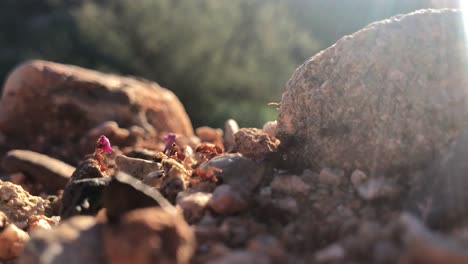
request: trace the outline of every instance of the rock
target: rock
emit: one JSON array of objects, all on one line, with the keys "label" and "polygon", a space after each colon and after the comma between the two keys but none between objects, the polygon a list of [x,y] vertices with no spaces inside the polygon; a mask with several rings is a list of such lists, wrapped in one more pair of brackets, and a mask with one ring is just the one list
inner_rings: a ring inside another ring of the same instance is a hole
[{"label": "rock", "polygon": [[262,130],[263,132],[268,134],[270,137],[274,138],[276,134],[277,123],[276,119],[275,121],[269,121],[264,124]]},{"label": "rock", "polygon": [[177,205],[181,207],[183,210],[184,217],[187,222],[191,224],[195,223],[202,219],[206,210],[208,203],[212,196],[212,193],[196,192],[187,195],[183,197],[177,199]]},{"label": "rock", "polygon": [[196,130],[196,134],[200,139],[201,142],[217,143],[221,143],[222,142],[223,132],[221,129],[215,129],[210,127],[204,126],[202,127],[198,127]]},{"label": "rock", "polygon": [[33,196],[26,192],[22,187],[9,182],[0,181],[0,210],[13,222],[25,222],[30,216],[35,215],[42,215],[51,210],[49,201],[41,198],[42,197]]},{"label": "rock", "polygon": [[400,187],[395,183],[391,180],[381,177],[377,178],[370,178],[367,182],[363,184],[358,187],[358,193],[360,197],[366,200],[386,199],[390,199],[397,198],[402,191]]},{"label": "rock", "polygon": [[206,170],[210,167],[220,168],[221,172],[215,172],[215,175],[219,178],[220,182],[230,185],[235,190],[249,195],[254,189],[258,187],[263,177],[269,173],[270,169],[263,163],[259,164],[239,154],[228,154],[216,157],[204,163],[200,167],[201,169]]},{"label": "rock", "polygon": [[333,261],[337,262],[339,261],[343,261],[343,260],[345,256],[345,251],[341,245],[337,244],[333,244],[321,250],[316,253],[314,258],[315,262],[320,263],[333,263]]},{"label": "rock", "polygon": [[113,120],[122,128],[130,130],[132,126],[140,127],[145,130],[147,144],[152,144],[159,139],[158,134],[169,132],[189,136],[194,133],[189,119],[182,105],[176,96],[170,91],[161,87],[157,84],[143,79],[138,79],[102,73],[74,66],[36,60],[27,62],[14,69],[6,79],[0,104],[0,130],[11,140],[11,144],[29,146],[33,150],[59,157],[64,156],[73,156],[79,148],[80,139],[91,129],[109,120]]},{"label": "rock", "polygon": [[359,170],[355,170],[351,175],[350,180],[354,187],[357,188],[366,181],[367,177],[367,175],[363,172]]},{"label": "rock", "polygon": [[96,215],[103,206],[102,201],[102,196],[105,189],[109,184],[111,177],[104,177],[102,178],[93,178],[78,180],[74,181],[67,185],[63,193],[60,214],[60,216],[63,220],[76,215]]},{"label": "rock", "polygon": [[33,182],[41,184],[47,193],[55,193],[59,190],[64,188],[75,168],[59,160],[32,151],[24,150],[11,150],[6,154],[2,160],[2,168],[9,173],[21,172],[33,179]]},{"label": "rock", "polygon": [[33,232],[39,230],[51,230],[53,226],[54,227],[58,225],[60,219],[61,218],[57,217],[50,218],[43,215],[34,215],[30,217],[29,217],[27,221],[27,231],[29,232]]},{"label": "rock", "polygon": [[284,247],[281,242],[272,235],[263,234],[257,236],[248,241],[247,249],[251,252],[257,253],[257,254],[265,256],[269,256],[271,263],[286,263],[286,251]]},{"label": "rock", "polygon": [[262,255],[260,254],[247,251],[236,250],[228,253],[222,256],[223,257],[216,258],[211,261],[207,262],[209,264],[235,264],[239,263],[248,264],[266,264],[271,263],[268,257],[269,256]]},{"label": "rock", "polygon": [[334,167],[365,170],[372,176],[403,168],[410,169],[425,165],[436,155],[445,149],[468,119],[467,92],[468,78],[465,73],[466,51],[462,11],[446,10],[424,10],[374,23],[351,35],[342,38],[336,44],[312,57],[297,69],[287,84],[282,99],[279,112],[277,134],[287,152],[287,160],[291,166],[316,168],[325,167]]},{"label": "rock", "polygon": [[209,205],[211,209],[215,212],[219,214],[226,215],[238,213],[246,209],[248,204],[242,196],[242,195],[234,191],[230,185],[223,184],[217,187],[214,192],[210,200],[209,201]]},{"label": "rock", "polygon": [[468,196],[467,192],[468,184],[468,168],[467,164],[468,146],[468,129],[466,129],[454,141],[448,150],[439,157],[424,171],[422,176],[419,180],[414,182],[412,190],[415,194],[410,196],[407,203],[416,203],[416,211],[426,220],[428,225],[433,228],[451,228],[457,224],[465,222],[468,217]]},{"label": "rock", "polygon": [[142,159],[137,158],[133,158],[127,157],[123,155],[118,155],[115,160],[118,169],[131,175],[141,180],[142,179],[152,172],[161,170],[162,165],[159,163]]},{"label": "rock", "polygon": [[64,222],[59,226],[51,230],[40,230],[32,234],[31,239],[25,246],[24,250],[17,262],[19,264],[59,264],[63,263],[74,264],[84,263],[95,264],[107,263],[106,261],[102,239],[101,240],[103,224],[96,224],[95,217],[85,216],[76,216]]},{"label": "rock", "polygon": [[107,177],[100,169],[100,167],[96,160],[92,157],[88,157],[87,159],[81,162],[73,173],[70,178],[69,183],[79,180],[96,178],[100,178]]},{"label": "rock", "polygon": [[343,181],[344,177],[344,171],[340,170],[333,170],[329,168],[325,168],[320,171],[319,178],[319,182],[322,184],[336,186],[340,184]]},{"label": "rock", "polygon": [[236,150],[240,153],[246,157],[253,159],[260,159],[264,158],[268,155],[273,152],[277,152],[277,148],[279,144],[279,141],[268,134],[263,132],[259,129],[253,128],[243,128],[234,134],[236,145]]},{"label": "rock", "polygon": [[234,119],[228,119],[225,123],[224,143],[224,146],[227,151],[233,150],[231,149],[235,147],[235,139],[234,135],[239,129],[239,127],[237,123]]},{"label": "rock", "polygon": [[124,215],[119,222],[105,227],[103,234],[103,240],[108,263],[113,263],[117,264],[130,263],[148,264],[153,263],[178,263],[183,264],[188,263],[195,249],[195,242],[193,232],[186,223],[181,215],[177,213],[170,213],[160,208],[146,208],[132,211]]},{"label": "rock", "polygon": [[25,244],[29,239],[29,235],[25,232],[17,227],[13,224],[9,224],[9,223],[5,221],[5,216],[0,211],[0,220],[4,220],[0,224],[0,261],[12,259],[19,256],[21,253]]},{"label": "rock", "polygon": [[130,158],[134,158],[141,159],[152,161],[155,159],[156,155],[158,152],[152,150],[139,148],[132,148],[130,152],[124,154],[128,157]]},{"label": "rock", "polygon": [[466,250],[466,243],[465,245],[447,237],[438,234],[432,233],[418,220],[410,215],[403,213],[398,222],[404,229],[402,239],[405,246],[400,261],[404,264],[414,264],[421,263],[434,264],[457,263],[468,263],[468,254]]},{"label": "rock", "polygon": [[146,185],[137,179],[125,173],[120,172],[115,176],[114,176],[103,194],[103,206],[106,210],[109,221],[116,221],[125,213],[132,210],[141,208],[161,206],[162,207],[169,211],[174,211],[175,209],[161,194],[159,191]]},{"label": "rock", "polygon": [[308,194],[310,190],[310,186],[304,182],[301,178],[295,175],[291,175],[293,176],[279,176],[275,177],[270,185],[272,191],[287,194],[293,194],[306,195]]},{"label": "rock", "polygon": [[144,131],[138,132],[138,127],[134,126],[129,128],[130,129],[120,128],[116,121],[106,121],[93,128],[88,131],[86,135],[81,138],[80,143],[81,149],[81,153],[91,153],[94,149],[96,141],[101,135],[105,135],[109,139],[111,143],[120,147],[129,146],[133,146],[137,144],[138,139],[143,137]]}]

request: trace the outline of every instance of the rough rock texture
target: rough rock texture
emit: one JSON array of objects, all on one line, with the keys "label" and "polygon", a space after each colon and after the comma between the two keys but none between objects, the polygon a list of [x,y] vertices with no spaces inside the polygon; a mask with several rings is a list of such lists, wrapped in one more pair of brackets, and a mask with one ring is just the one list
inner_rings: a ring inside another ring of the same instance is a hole
[{"label": "rough rock texture", "polygon": [[179,195],[177,198],[177,205],[183,210],[183,214],[186,221],[190,224],[197,222],[203,217],[207,207],[209,201],[213,194],[209,193],[200,192],[196,192],[181,196]]},{"label": "rough rock texture", "polygon": [[101,236],[103,225],[97,224],[95,218],[87,216],[78,216],[69,219],[58,227],[52,230],[41,230],[36,232],[31,236],[31,240],[27,243],[17,263],[22,264],[60,264],[64,263],[73,264],[84,263],[97,264],[106,263]]},{"label": "rough rock texture", "polygon": [[129,174],[136,178],[140,179],[140,180],[144,178],[150,173],[161,169],[161,164],[159,163],[146,160],[137,158],[133,158],[122,155],[118,155],[115,160],[116,165],[118,169]]},{"label": "rough rock texture", "polygon": [[280,142],[276,139],[272,137],[268,134],[259,129],[255,128],[242,128],[234,134],[236,144],[235,149],[240,153],[246,157],[253,159],[260,159],[264,158],[271,153],[277,152],[277,149]]},{"label": "rough rock texture", "polygon": [[19,66],[8,76],[3,89],[3,93],[0,103],[0,130],[10,139],[16,140],[10,144],[22,144],[42,153],[47,153],[57,157],[67,156],[65,150],[74,151],[78,148],[77,144],[87,131],[107,121],[113,120],[122,128],[128,129],[133,126],[141,127],[149,135],[154,135],[153,140],[160,134],[167,132],[172,132],[182,135],[193,135],[193,130],[190,121],[181,103],[173,93],[161,87],[156,83],[145,80],[106,74],[82,68],[45,61],[29,61]]},{"label": "rough rock texture", "polygon": [[445,148],[468,119],[467,94],[468,78],[466,74],[466,49],[461,12],[454,10],[424,10],[371,24],[362,30],[341,39],[334,45],[312,57],[297,69],[287,84],[286,91],[283,95],[278,120],[277,135],[286,149],[288,162],[303,167],[323,167],[358,168],[371,175],[394,168],[416,167],[428,161]]},{"label": "rough rock texture", "polygon": [[64,190],[61,202],[61,206],[60,215],[62,219],[65,219],[75,215],[96,215],[102,207],[102,201],[101,201],[104,190],[109,184],[111,177],[105,177],[101,178],[94,178],[78,180],[71,182]]},{"label": "rough rock texture", "polygon": [[220,182],[230,185],[235,191],[239,191],[248,196],[257,188],[264,177],[266,175],[271,171],[266,164],[259,164],[239,154],[228,154],[216,157],[204,163],[199,167],[204,170],[208,170],[208,168],[213,167],[220,169],[220,172],[215,172],[215,175],[219,178]]},{"label": "rough rock texture", "polygon": [[50,210],[49,201],[45,200],[40,197],[30,195],[29,193],[24,190],[21,186],[13,184],[14,183],[0,181],[0,211],[4,212],[7,216],[12,222],[24,222],[32,215],[41,214],[45,214],[46,211]]},{"label": "rough rock texture", "polygon": [[102,178],[107,176],[100,170],[100,166],[99,165],[95,159],[91,157],[88,157],[88,158],[79,163],[79,164],[76,169],[72,174],[70,178],[69,183],[73,182],[74,181],[85,179],[96,178]]},{"label": "rough rock texture", "polygon": [[124,215],[119,223],[106,226],[103,233],[103,241],[105,245],[105,252],[109,263],[119,264],[130,263],[150,264],[151,263],[161,263],[165,264],[174,263],[182,264],[189,263],[190,258],[194,252],[195,242],[193,232],[179,213],[170,213],[160,208],[146,208],[132,211]]},{"label": "rough rock texture", "polygon": [[33,182],[42,185],[45,191],[52,193],[64,188],[75,168],[65,163],[42,154],[26,150],[12,150],[6,154],[2,161],[2,168],[7,172],[12,173],[21,172],[32,178]]},{"label": "rough rock texture", "polygon": [[107,188],[105,188],[102,199],[103,199],[103,207],[107,209],[107,216],[110,221],[116,221],[125,213],[131,210],[142,208],[160,206],[170,210],[174,209],[164,197],[163,197],[159,191],[143,183],[137,179],[129,175],[120,172],[115,176],[112,179]]},{"label": "rough rock texture", "polygon": [[19,256],[23,248],[25,243],[29,240],[29,235],[22,230],[17,228],[14,224],[10,224],[7,217],[4,213],[0,211],[0,264],[2,260],[7,260]]}]

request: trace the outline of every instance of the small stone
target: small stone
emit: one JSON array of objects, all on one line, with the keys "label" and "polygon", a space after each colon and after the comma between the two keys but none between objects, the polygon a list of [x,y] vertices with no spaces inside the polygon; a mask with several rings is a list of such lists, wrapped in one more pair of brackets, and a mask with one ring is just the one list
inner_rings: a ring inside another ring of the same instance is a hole
[{"label": "small stone", "polygon": [[[9,224],[4,222],[2,224],[0,221],[0,260],[9,260],[19,256],[23,250],[24,245],[29,239],[29,235],[25,232],[17,227],[13,224]],[[4,215],[0,213],[0,220],[3,218],[4,221]]]},{"label": "small stone", "polygon": [[220,168],[221,172],[215,172],[215,175],[219,178],[222,183],[230,185],[234,190],[247,194],[250,194],[254,189],[258,187],[263,177],[269,173],[270,169],[264,164],[259,164],[239,154],[228,154],[216,157],[204,163],[200,167],[201,169],[206,170],[210,167]]},{"label": "small stone", "polygon": [[278,211],[288,215],[290,216],[294,216],[298,214],[299,213],[299,209],[297,201],[293,198],[288,196],[282,198],[272,199],[272,203],[274,207],[276,207]]},{"label": "small stone", "polygon": [[131,175],[141,180],[142,179],[152,172],[157,171],[161,169],[161,163],[146,160],[137,158],[132,158],[122,155],[118,155],[115,161],[118,169]]},{"label": "small stone", "polygon": [[337,261],[341,261],[344,259],[345,255],[345,251],[341,245],[337,244],[333,244],[321,250],[316,253],[314,258],[315,262],[320,263],[333,263]]},{"label": "small stone", "polygon": [[131,150],[130,151],[125,153],[125,157],[126,156],[130,158],[134,158],[152,161],[153,160],[154,160],[158,152],[151,150],[143,148],[131,148]]},{"label": "small stone", "polygon": [[35,215],[43,215],[47,211],[51,210],[49,201],[37,196],[33,196],[24,190],[21,186],[13,184],[14,183],[0,181],[0,211],[6,214],[9,219],[13,222],[25,222],[30,216]]},{"label": "small stone", "polygon": [[86,263],[95,264],[107,263],[105,258],[103,245],[101,237],[102,229],[102,224],[96,224],[95,217],[85,216],[76,216],[62,223],[57,227],[51,230],[39,230],[33,233],[29,242],[25,245],[24,250],[18,260],[17,264],[57,264],[61,263],[74,264]]},{"label": "small stone", "polygon": [[31,232],[39,230],[51,230],[53,226],[54,227],[58,225],[60,218],[56,217],[50,218],[43,215],[34,215],[30,217],[29,217],[27,221],[27,232]]},{"label": "small stone", "polygon": [[212,193],[196,192],[180,198],[181,199],[177,199],[177,204],[183,209],[183,213],[186,220],[190,225],[197,222],[203,218],[205,212],[208,205],[209,200],[212,198]]},{"label": "small stone", "polygon": [[260,254],[247,251],[243,251],[237,250],[238,251],[233,251],[226,254],[221,257],[217,258],[214,259],[206,263],[209,264],[235,264],[239,263],[254,264],[267,264],[271,263],[268,256],[262,255]]},{"label": "small stone", "polygon": [[246,157],[253,159],[260,159],[265,158],[268,154],[272,153],[277,152],[280,141],[272,137],[268,134],[259,129],[255,128],[242,128],[235,134],[236,150],[240,153]]},{"label": "small stone", "polygon": [[276,134],[277,121],[276,120],[274,121],[269,121],[264,124],[262,130],[269,135],[270,135],[270,137],[274,138]]},{"label": "small stone", "polygon": [[74,181],[85,179],[106,177],[106,175],[100,170],[100,166],[99,165],[95,159],[91,157],[88,157],[87,159],[83,161],[78,165],[76,169],[71,176],[69,182],[70,183]]},{"label": "small stone", "polygon": [[106,177],[102,178],[96,178],[84,179],[71,182],[65,189],[62,198],[62,203],[60,213],[61,218],[64,219],[77,215],[96,215],[103,205],[101,200],[104,189],[108,186],[111,179],[110,177]]},{"label": "small stone", "polygon": [[404,245],[404,251],[400,259],[401,263],[415,264],[417,263],[434,264],[457,263],[468,263],[468,254],[466,250],[466,245],[459,243],[453,239],[442,235],[430,232],[418,219],[408,214],[402,214],[397,224],[403,229],[402,234],[402,238]]},{"label": "small stone", "polygon": [[256,253],[260,255],[264,255],[269,256],[272,263],[284,263],[286,259],[286,251],[284,247],[280,241],[272,235],[263,234],[257,236],[253,238],[248,242],[247,249],[252,252]]},{"label": "small stone", "polygon": [[363,172],[360,170],[355,170],[351,175],[351,181],[354,187],[357,188],[366,181],[367,177],[367,175]]},{"label": "small stone", "polygon": [[244,199],[240,194],[235,192],[230,185],[223,184],[217,187],[214,192],[210,200],[209,201],[209,205],[212,210],[219,214],[226,215],[238,213],[246,209],[247,207],[247,203]]},{"label": "small stone", "polygon": [[366,200],[374,200],[378,199],[385,198],[391,199],[397,197],[401,191],[399,187],[392,181],[383,177],[373,178],[369,179],[366,183],[359,186],[358,189],[358,193],[360,197]]},{"label": "small stone", "polygon": [[221,129],[216,129],[205,126],[201,127],[196,128],[196,134],[200,139],[201,142],[218,143],[222,142],[223,132]]},{"label": "small stone", "polygon": [[34,182],[42,185],[45,191],[49,193],[55,193],[59,190],[64,188],[75,168],[61,161],[36,152],[25,150],[10,150],[5,156],[2,161],[2,168],[9,173],[21,172],[32,178]]},{"label": "small stone", "polygon": [[136,209],[150,207],[161,206],[171,211],[176,209],[163,197],[159,191],[143,183],[137,179],[127,174],[121,172],[113,177],[108,187],[104,190],[103,199],[103,206],[106,210],[107,216],[110,221],[117,221],[124,214],[129,211]]},{"label": "small stone", "polygon": [[107,263],[137,263],[141,264],[164,263],[176,263],[187,264],[195,250],[195,241],[193,232],[179,213],[170,213],[160,208],[147,208],[132,211],[122,216],[119,222],[106,226],[103,231],[103,239],[104,249],[107,259]]},{"label": "small stone", "polygon": [[288,194],[293,194],[306,195],[308,194],[310,190],[310,186],[304,182],[301,178],[295,175],[291,175],[293,176],[278,176],[274,178],[271,184],[271,188],[273,192],[276,192]]},{"label": "small stone", "polygon": [[225,149],[229,151],[230,150],[235,146],[235,139],[234,135],[239,129],[239,127],[237,123],[234,119],[228,119],[225,123],[224,143],[224,145]]},{"label": "small stone", "polygon": [[319,175],[319,182],[322,184],[336,186],[340,184],[344,176],[344,171],[340,170],[333,170],[329,168],[326,168],[322,169]]}]

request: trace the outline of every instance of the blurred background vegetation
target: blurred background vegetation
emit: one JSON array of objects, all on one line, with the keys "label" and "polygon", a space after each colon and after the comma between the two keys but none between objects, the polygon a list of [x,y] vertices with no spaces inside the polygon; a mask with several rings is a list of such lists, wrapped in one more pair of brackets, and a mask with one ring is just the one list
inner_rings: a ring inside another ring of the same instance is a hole
[{"label": "blurred background vegetation", "polygon": [[3,81],[9,71],[20,62],[30,59],[45,59],[119,74],[140,76],[157,82],[175,92],[184,104],[194,126],[207,125],[221,128],[226,118],[234,118],[243,126],[260,126],[266,121],[276,119],[276,108],[266,105],[270,102],[279,102],[285,84],[296,67],[317,52],[331,45],[344,35],[350,34],[370,23],[393,15],[430,7],[454,7],[454,3],[441,0],[212,0],[0,0],[0,77]]}]

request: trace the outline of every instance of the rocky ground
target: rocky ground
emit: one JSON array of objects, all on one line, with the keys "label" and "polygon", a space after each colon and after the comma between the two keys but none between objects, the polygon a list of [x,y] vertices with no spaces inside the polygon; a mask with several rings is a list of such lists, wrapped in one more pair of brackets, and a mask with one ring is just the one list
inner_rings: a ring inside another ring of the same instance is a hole
[{"label": "rocky ground", "polygon": [[[264,263],[369,264],[468,263],[468,165],[466,161],[468,141],[468,110],[464,98],[465,76],[453,74],[465,62],[453,58],[460,48],[456,22],[461,19],[458,10],[424,11],[373,24],[314,56],[298,69],[289,82],[280,106],[278,121],[267,122],[262,128],[240,128],[234,119],[227,120],[224,129],[205,127],[193,129],[182,105],[171,92],[149,81],[100,73],[76,67],[43,61],[28,62],[15,69],[6,80],[0,105],[0,150],[2,154],[0,186],[0,263]],[[441,60],[441,53],[429,52],[423,56],[411,56],[416,50],[407,51],[425,43],[439,43],[451,59]]]}]

